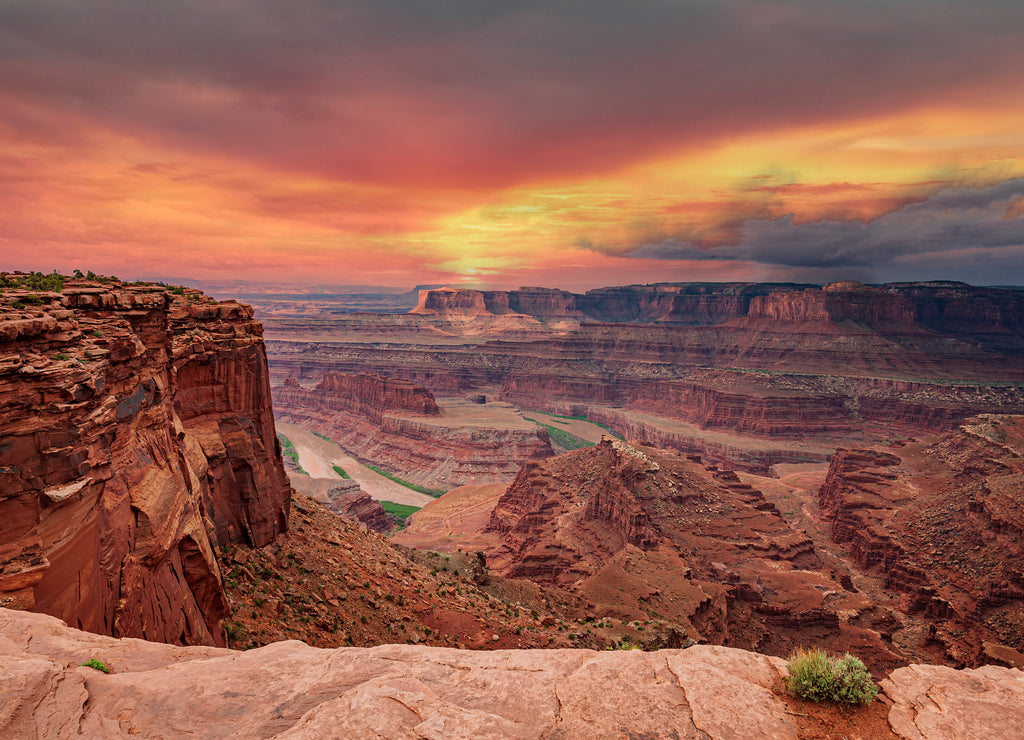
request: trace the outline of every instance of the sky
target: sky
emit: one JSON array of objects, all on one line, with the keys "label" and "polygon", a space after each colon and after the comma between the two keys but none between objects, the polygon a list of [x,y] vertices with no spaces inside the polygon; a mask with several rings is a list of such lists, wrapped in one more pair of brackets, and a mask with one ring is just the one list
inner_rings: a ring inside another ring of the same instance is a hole
[{"label": "sky", "polygon": [[790,281],[954,279],[979,284],[1024,284],[1024,4],[1020,0],[956,2],[949,0],[364,0],[0,0],[0,268],[68,272],[77,268],[128,278],[170,276],[292,284],[551,286],[572,289],[663,281]]}]

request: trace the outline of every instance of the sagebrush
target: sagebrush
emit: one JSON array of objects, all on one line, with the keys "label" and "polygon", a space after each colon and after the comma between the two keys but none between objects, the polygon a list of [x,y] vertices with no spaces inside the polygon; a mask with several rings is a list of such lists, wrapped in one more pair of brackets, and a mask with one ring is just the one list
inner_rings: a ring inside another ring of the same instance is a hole
[{"label": "sagebrush", "polygon": [[795,695],[817,702],[826,702],[869,705],[877,694],[878,689],[862,661],[848,653],[840,657],[829,656],[821,649],[806,649],[800,648],[791,655],[787,667],[789,674],[786,687]]}]

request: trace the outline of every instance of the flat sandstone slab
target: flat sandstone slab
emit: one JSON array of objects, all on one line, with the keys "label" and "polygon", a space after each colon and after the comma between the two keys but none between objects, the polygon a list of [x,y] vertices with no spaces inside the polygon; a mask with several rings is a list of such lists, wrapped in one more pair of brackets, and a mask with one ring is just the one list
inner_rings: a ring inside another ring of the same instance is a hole
[{"label": "flat sandstone slab", "polygon": [[[0,609],[0,736],[32,738],[70,737],[315,738],[418,738],[442,740],[502,738],[799,738],[796,720],[772,689],[785,666],[782,660],[716,645],[654,652],[566,650],[475,651],[400,645],[322,650],[291,640],[244,652],[206,648],[185,648],[81,633],[48,616]],[[895,699],[893,727],[905,738],[973,737],[978,727],[998,732],[1024,723],[1024,673],[992,667],[970,672],[914,666],[894,672],[885,689]],[[942,696],[953,712],[930,711],[925,693]],[[106,662],[114,672],[108,675],[79,664],[90,657]]]}]

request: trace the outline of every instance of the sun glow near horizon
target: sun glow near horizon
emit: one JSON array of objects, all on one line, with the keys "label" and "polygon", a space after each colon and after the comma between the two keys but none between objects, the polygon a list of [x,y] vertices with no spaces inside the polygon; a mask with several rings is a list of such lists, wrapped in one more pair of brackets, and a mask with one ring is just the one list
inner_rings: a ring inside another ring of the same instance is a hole
[{"label": "sun glow near horizon", "polygon": [[[62,20],[26,3],[8,12],[12,36],[31,40],[42,51],[21,61],[23,76],[0,75],[1,251],[9,268],[40,269],[86,267],[138,277],[188,273],[195,277],[405,286],[428,282],[591,286],[624,281],[873,277],[961,275],[1024,281],[1024,214],[1013,206],[1024,194],[1024,85],[1007,64],[1024,60],[1013,29],[1024,30],[1024,13],[1001,5],[969,18],[951,7],[935,11],[926,22],[893,8],[890,28],[845,2],[828,9],[808,3],[803,16],[756,6],[778,37],[751,28],[741,8],[670,9],[640,2],[630,14],[601,10],[585,26],[573,25],[586,8],[567,0],[559,9],[449,18],[410,8],[408,18],[363,6],[341,39],[294,36],[323,47],[321,57],[296,50],[293,70],[251,54],[249,34],[284,39],[322,18],[318,6],[298,3],[296,27],[266,25],[254,6],[253,29],[236,29],[223,7],[209,18],[239,50],[240,61],[224,60],[212,39],[197,39],[197,58],[182,58],[172,42],[193,33],[167,17],[163,27],[137,15],[122,21],[153,44],[152,56],[109,35],[120,28],[99,21],[123,6],[76,6],[76,14],[97,16],[74,51],[60,45]],[[712,23],[718,34],[750,52],[750,61],[732,59],[687,24]],[[896,30],[920,36],[918,46],[873,53],[870,39],[892,45]],[[658,65],[671,69],[708,68],[707,76],[665,76],[660,87],[649,82]],[[443,44],[415,45],[418,22],[442,31]],[[362,76],[337,65],[355,49],[369,56]],[[643,67],[624,65],[640,41],[652,45]],[[802,23],[830,35],[843,63],[825,40],[806,42]],[[666,33],[672,28],[691,39],[688,58]],[[572,37],[576,56],[551,55]],[[380,45],[367,50],[358,28]],[[950,46],[945,57],[924,42]],[[625,46],[607,45],[617,32]]]}]

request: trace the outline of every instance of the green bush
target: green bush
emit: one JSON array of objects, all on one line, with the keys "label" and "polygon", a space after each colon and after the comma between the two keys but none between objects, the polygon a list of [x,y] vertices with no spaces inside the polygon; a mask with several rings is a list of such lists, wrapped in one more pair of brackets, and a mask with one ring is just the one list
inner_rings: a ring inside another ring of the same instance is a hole
[{"label": "green bush", "polygon": [[81,665],[85,667],[89,667],[108,674],[111,672],[110,668],[102,661],[94,658],[85,661]]},{"label": "green bush", "polygon": [[789,676],[787,682],[788,689],[794,694],[812,701],[825,703],[829,702],[851,704],[870,704],[879,691],[862,661],[846,652],[841,658],[828,656],[823,650],[799,648],[791,655],[787,665]]},{"label": "green bush", "polygon": [[390,472],[386,471],[379,467],[368,463],[365,467],[399,484],[418,492],[437,498],[441,497],[446,492],[443,490],[430,488],[411,483]]},{"label": "green bush", "polygon": [[401,525],[404,526],[406,519],[421,508],[417,506],[399,504],[388,501],[379,501],[386,513],[391,515],[400,520]]},{"label": "green bush", "polygon": [[548,432],[550,440],[557,445],[567,450],[574,450],[594,446],[594,443],[583,439],[562,430],[529,417],[524,416],[523,418],[545,428]]}]

